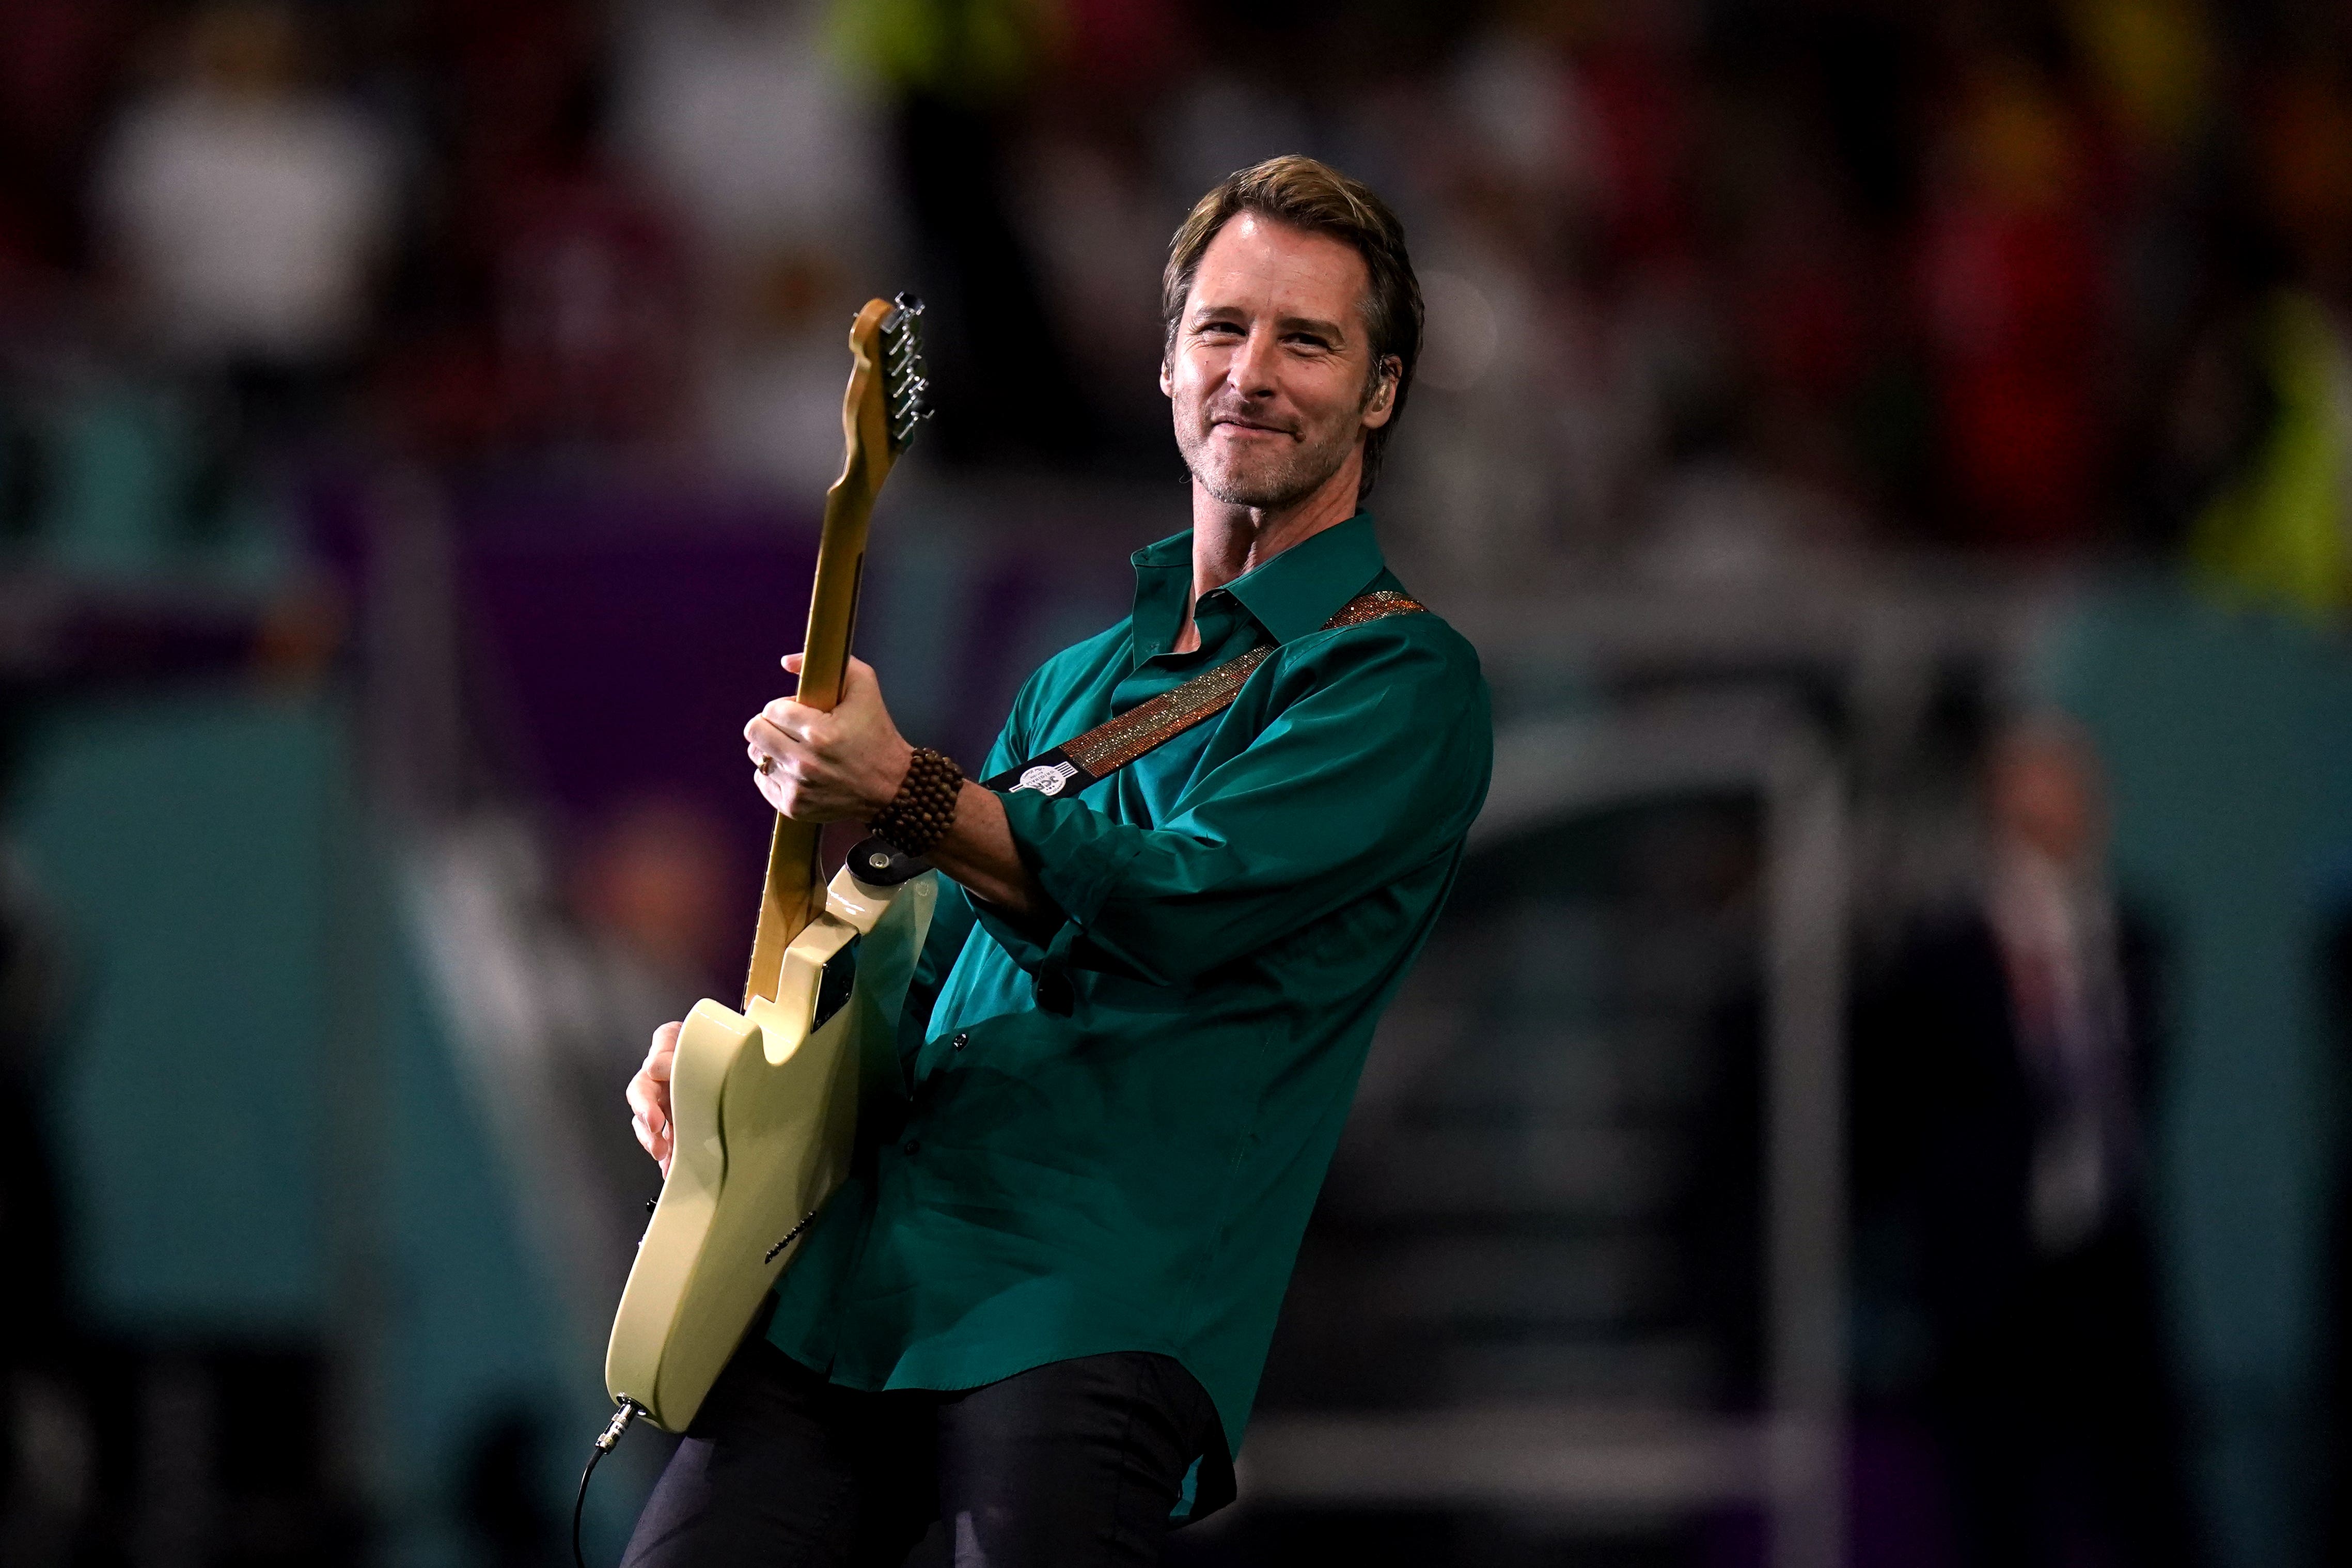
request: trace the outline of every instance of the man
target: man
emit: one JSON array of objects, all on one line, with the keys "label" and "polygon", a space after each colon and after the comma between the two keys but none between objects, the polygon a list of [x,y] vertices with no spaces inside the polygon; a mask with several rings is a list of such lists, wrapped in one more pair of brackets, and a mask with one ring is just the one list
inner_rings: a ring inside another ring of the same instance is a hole
[{"label": "man", "polygon": [[[1378,1016],[1432,926],[1486,789],[1492,749],[1486,697],[1473,650],[1387,574],[1361,501],[1409,387],[1421,334],[1421,300],[1397,221],[1368,189],[1308,159],[1287,156],[1234,174],[1202,199],[1176,235],[1165,275],[1163,387],[1192,479],[1193,530],[1139,551],[1131,617],[1048,661],[1025,685],[985,770],[992,777],[1253,648],[1268,649],[1228,710],[1084,789],[990,792],[898,736],[870,668],[855,661],[832,714],[775,700],[744,731],[766,798],[796,819],[874,821],[949,879],[902,1035],[905,1099],[868,1107],[864,1155],[779,1286],[770,1323],[736,1355],[646,1507],[629,1564],[898,1563],[938,1519],[960,1564],[1154,1563],[1168,1530],[1222,1503],[1291,1265]],[[629,1089],[641,1142],[666,1162],[670,1025]],[[1393,615],[1341,616],[1377,590]]]},{"label": "man", "polygon": [[2067,1561],[2070,1535],[2095,1537],[2100,1559],[2122,1565],[2191,1563],[2199,1557],[2168,1387],[2145,1199],[2144,1104],[2157,1047],[2152,953],[2145,933],[2116,911],[2105,872],[2103,789],[2090,741],[2069,721],[2040,717],[2008,725],[1989,750],[1984,784],[1991,847],[1983,894],[1972,906],[1922,931],[1908,945],[1861,1031],[1855,1134],[1867,1171],[1916,1221],[1921,1305],[1935,1339],[1929,1412],[1945,1452],[1966,1562],[2005,1567]]}]

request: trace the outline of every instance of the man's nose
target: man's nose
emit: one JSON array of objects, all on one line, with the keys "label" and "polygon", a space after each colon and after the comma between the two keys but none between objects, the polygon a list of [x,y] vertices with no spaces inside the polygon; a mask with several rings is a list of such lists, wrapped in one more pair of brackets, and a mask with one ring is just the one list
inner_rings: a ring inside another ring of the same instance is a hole
[{"label": "man's nose", "polygon": [[1228,380],[1235,391],[1246,398],[1270,395],[1275,390],[1276,345],[1272,330],[1261,325],[1253,329],[1237,348],[1228,365]]}]

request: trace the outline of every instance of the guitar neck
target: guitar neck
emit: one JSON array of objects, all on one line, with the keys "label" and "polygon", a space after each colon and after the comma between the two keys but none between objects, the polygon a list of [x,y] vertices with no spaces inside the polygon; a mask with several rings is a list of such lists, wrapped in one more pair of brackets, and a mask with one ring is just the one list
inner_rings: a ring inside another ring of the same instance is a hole
[{"label": "guitar neck", "polygon": [[[845,464],[827,495],[795,700],[828,712],[839,703],[854,634],[870,520],[878,493],[899,450],[925,414],[919,327],[921,302],[903,294],[897,305],[878,299],[867,302],[851,327],[853,370],[844,405]],[[774,829],[744,1002],[775,996],[786,947],[821,910],[823,892],[819,826],[779,816]]]},{"label": "guitar neck", "polygon": [[[854,635],[871,510],[871,493],[865,486],[849,486],[847,475],[829,491],[795,700],[827,712],[838,704]],[[761,910],[746,987],[746,1005],[754,997],[774,997],[785,949],[818,912],[823,885],[819,825],[798,822],[778,814],[774,824]]]},{"label": "guitar neck", "polygon": [[796,698],[801,704],[829,711],[838,704],[853,640],[872,508],[871,492],[863,485],[852,486],[847,475],[828,492]]}]

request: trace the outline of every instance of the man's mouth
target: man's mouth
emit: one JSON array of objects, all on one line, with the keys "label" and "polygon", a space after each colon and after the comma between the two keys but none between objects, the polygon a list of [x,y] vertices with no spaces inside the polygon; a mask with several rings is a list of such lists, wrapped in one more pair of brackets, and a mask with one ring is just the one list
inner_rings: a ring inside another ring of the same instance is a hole
[{"label": "man's mouth", "polygon": [[1294,436],[1295,432],[1287,428],[1252,420],[1237,416],[1222,416],[1212,418],[1212,429],[1222,425],[1255,434],[1283,436]]}]

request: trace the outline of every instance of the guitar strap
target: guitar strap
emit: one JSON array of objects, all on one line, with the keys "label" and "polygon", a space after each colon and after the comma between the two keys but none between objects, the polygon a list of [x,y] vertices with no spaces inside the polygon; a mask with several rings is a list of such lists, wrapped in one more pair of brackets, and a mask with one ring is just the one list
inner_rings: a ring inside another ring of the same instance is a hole
[{"label": "guitar strap", "polygon": [[[1264,642],[1235,657],[985,782],[983,787],[1003,794],[1031,789],[1048,796],[1086,788],[1231,706],[1249,676],[1271,655],[1275,645]],[[1332,630],[1398,615],[1425,613],[1425,606],[1399,591],[1377,588],[1356,596],[1333,616],[1321,629]]]}]

